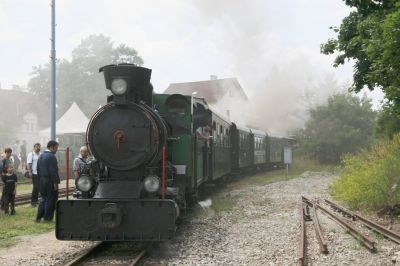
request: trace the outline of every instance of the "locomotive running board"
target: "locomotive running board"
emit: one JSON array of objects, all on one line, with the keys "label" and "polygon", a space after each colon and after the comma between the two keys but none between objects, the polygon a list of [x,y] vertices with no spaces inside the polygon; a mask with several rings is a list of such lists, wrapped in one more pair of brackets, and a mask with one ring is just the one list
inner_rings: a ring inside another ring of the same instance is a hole
[{"label": "locomotive running board", "polygon": [[171,200],[147,200],[99,199],[83,199],[81,200],[58,200],[56,210],[56,226],[55,233],[57,239],[62,240],[104,241],[164,241],[170,239],[174,236],[176,226],[175,222],[178,215],[178,208],[175,202]]}]

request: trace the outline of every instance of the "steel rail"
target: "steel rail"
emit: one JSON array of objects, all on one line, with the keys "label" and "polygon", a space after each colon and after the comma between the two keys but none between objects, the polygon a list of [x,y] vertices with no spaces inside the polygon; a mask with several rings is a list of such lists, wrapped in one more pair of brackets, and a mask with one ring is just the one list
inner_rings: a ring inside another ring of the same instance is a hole
[{"label": "steel rail", "polygon": [[311,200],[303,196],[301,196],[302,201],[309,205],[309,206],[313,207],[314,204],[313,203]]},{"label": "steel rail", "polygon": [[352,236],[361,241],[361,243],[371,251],[375,251],[375,241],[370,238],[366,236],[365,236],[354,227],[336,215],[332,212],[321,205],[317,203],[315,203],[316,208],[318,208],[328,215],[346,229]]},{"label": "steel rail", "polygon": [[302,201],[311,206],[313,210],[312,213],[312,218],[313,224],[318,242],[320,247],[320,252],[325,254],[328,253],[327,244],[325,239],[323,236],[317,213],[316,208],[314,203],[313,205],[313,201],[303,196],[301,197]]},{"label": "steel rail", "polygon": [[139,262],[143,257],[146,254],[147,250],[145,249],[143,249],[134,259],[130,264],[130,266],[134,266],[138,264]]},{"label": "steel rail", "polygon": [[[32,184],[32,181],[25,181],[23,182],[17,182],[18,185]],[[2,182],[0,182],[0,187],[3,187],[4,185],[4,183]]]},{"label": "steel rail", "polygon": [[324,199],[324,202],[329,205],[334,209],[337,211],[338,211],[349,218],[353,219],[351,220],[356,220],[354,213],[347,209],[333,202],[326,199]]},{"label": "steel rail", "polygon": [[313,224],[318,242],[320,247],[320,252],[325,254],[328,253],[327,244],[322,232],[318,217],[315,205],[312,206],[313,211],[312,212],[312,216]]},{"label": "steel rail", "polygon": [[84,251],[84,252],[74,259],[66,264],[64,265],[67,266],[73,266],[78,265],[88,258],[93,252],[101,247],[106,243],[104,242],[99,242],[92,247]]},{"label": "steel rail", "polygon": [[[15,200],[15,206],[18,206],[27,204],[31,203],[31,193],[26,193],[24,194],[16,195]],[[65,197],[66,195],[66,189],[64,188],[60,189],[59,190],[59,197]],[[69,192],[70,195],[74,192],[70,191]]]},{"label": "steel rail", "polygon": [[[108,242],[103,241],[96,244],[92,247],[86,250],[78,256],[71,261],[65,264],[65,266],[76,266],[81,264],[96,252],[97,252],[107,244],[111,244]],[[136,255],[135,256],[129,264],[131,266],[139,265],[138,264],[147,252],[147,248],[148,247],[144,248]]]},{"label": "steel rail", "polygon": [[353,218],[354,220],[358,220],[369,228],[390,239],[395,242],[395,243],[400,244],[400,235],[391,230],[388,229],[364,217],[348,210],[345,208],[333,202],[326,199],[324,199],[325,202],[333,208],[348,216]]},{"label": "steel rail", "polygon": [[305,264],[305,257],[306,259],[305,250],[305,240],[306,242],[305,235],[305,215],[303,206],[303,202],[301,199],[299,207],[300,225],[299,229],[300,231],[300,239],[298,249],[298,261],[300,266],[304,266]]}]

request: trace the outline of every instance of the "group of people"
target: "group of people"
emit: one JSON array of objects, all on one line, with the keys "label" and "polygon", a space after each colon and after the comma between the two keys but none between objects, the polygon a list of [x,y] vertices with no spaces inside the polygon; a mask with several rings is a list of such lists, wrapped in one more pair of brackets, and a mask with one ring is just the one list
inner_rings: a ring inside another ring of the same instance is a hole
[{"label": "group of people", "polygon": [[[40,143],[35,143],[33,151],[29,153],[26,159],[26,169],[28,173],[28,177],[32,179],[33,188],[32,190],[31,203],[34,208],[38,205],[38,208],[36,222],[40,222],[42,218],[49,222],[53,220],[55,206],[58,196],[58,186],[60,182],[58,171],[58,164],[55,155],[59,146],[58,142],[52,140],[47,143],[47,148],[42,154]],[[18,179],[16,173],[14,173],[14,162],[11,160],[12,148],[5,148],[5,156],[2,160],[0,166],[1,177],[3,182],[3,188],[1,200],[1,206],[6,214],[14,215],[16,214],[15,207],[16,188]],[[39,192],[42,200],[38,204]],[[11,212],[9,211],[11,207]]]},{"label": "group of people", "polygon": [[[40,223],[42,219],[47,222],[51,222],[53,220],[56,203],[58,199],[58,192],[60,181],[58,165],[57,159],[55,155],[58,150],[59,143],[51,139],[47,144],[47,149],[41,153],[41,143],[35,143],[32,152],[27,154],[26,165],[27,177],[32,179],[32,185],[31,203],[32,207],[38,207],[35,222]],[[1,178],[3,182],[3,189],[1,199],[1,207],[6,214],[15,215],[15,200],[17,181],[17,176],[14,172],[14,164],[11,158],[12,148],[6,148],[4,151],[4,158],[1,159],[0,168]],[[86,146],[82,146],[78,157],[74,160],[73,165],[74,178],[79,177],[85,167],[89,153]],[[39,200],[39,193],[40,195],[40,203]]]},{"label": "group of people", "polygon": [[[27,144],[25,139],[21,142],[17,139],[14,144],[9,145],[5,146],[10,148],[8,149],[11,149],[11,154],[9,158],[13,164],[14,171],[16,172],[21,169],[22,170],[26,169],[27,163]],[[5,157],[5,153],[2,154],[2,159]],[[4,147],[1,147],[0,150],[4,150],[5,151]]]}]

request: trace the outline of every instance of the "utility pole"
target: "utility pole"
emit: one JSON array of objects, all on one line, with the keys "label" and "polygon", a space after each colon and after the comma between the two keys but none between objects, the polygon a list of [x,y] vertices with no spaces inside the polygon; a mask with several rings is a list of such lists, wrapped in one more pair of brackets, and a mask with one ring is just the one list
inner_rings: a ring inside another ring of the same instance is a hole
[{"label": "utility pole", "polygon": [[51,54],[51,104],[50,108],[51,112],[51,140],[55,140],[56,138],[56,60],[55,39],[55,0],[51,0]]}]

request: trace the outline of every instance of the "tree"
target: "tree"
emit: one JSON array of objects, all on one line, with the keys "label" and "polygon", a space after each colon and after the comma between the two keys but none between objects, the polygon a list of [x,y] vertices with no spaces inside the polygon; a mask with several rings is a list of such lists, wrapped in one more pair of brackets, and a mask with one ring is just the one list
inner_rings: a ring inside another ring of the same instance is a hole
[{"label": "tree", "polygon": [[[72,60],[70,61],[63,59],[57,61],[57,95],[58,115],[63,114],[66,110],[75,101],[89,117],[100,105],[104,105],[106,96],[109,92],[105,88],[103,76],[98,73],[99,68],[105,65],[123,63],[132,63],[140,66],[143,65],[143,60],[138,54],[136,50],[123,44],[114,47],[109,37],[100,34],[98,35],[91,35],[81,41],[80,45],[72,51]],[[48,104],[50,99],[50,64],[43,66],[34,67],[31,75],[32,77],[28,83],[28,88],[45,103]]]},{"label": "tree", "polygon": [[400,2],[396,0],[378,0],[372,1],[346,0],[346,5],[355,9],[345,18],[344,18],[340,27],[333,27],[333,30],[338,34],[336,39],[329,39],[326,43],[321,45],[321,52],[327,54],[338,53],[334,63],[335,68],[339,65],[344,64],[346,60],[354,60],[354,91],[359,92],[363,87],[367,87],[371,90],[378,87],[383,90],[388,101],[378,121],[378,133],[385,131],[384,135],[391,136],[400,129],[396,124],[399,120],[400,114],[400,51],[399,47],[400,41]]},{"label": "tree", "polygon": [[381,138],[392,139],[396,132],[400,132],[400,114],[399,114],[391,103],[385,103],[380,111],[379,111],[375,128],[375,135],[379,138]]},{"label": "tree", "polygon": [[372,138],[375,113],[371,108],[371,102],[366,98],[361,99],[348,93],[343,94],[337,94],[330,97],[327,104],[318,106],[310,110],[310,118],[307,122],[304,129],[299,132],[297,137],[300,144],[300,150],[313,159],[317,159],[322,163],[339,163],[342,155],[349,153],[355,153],[369,144]]}]

